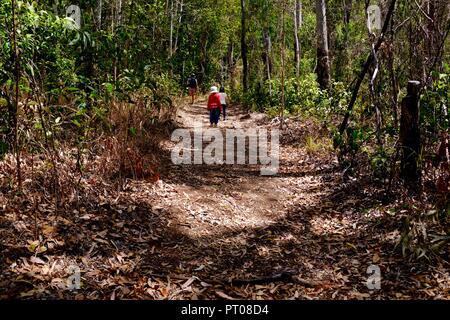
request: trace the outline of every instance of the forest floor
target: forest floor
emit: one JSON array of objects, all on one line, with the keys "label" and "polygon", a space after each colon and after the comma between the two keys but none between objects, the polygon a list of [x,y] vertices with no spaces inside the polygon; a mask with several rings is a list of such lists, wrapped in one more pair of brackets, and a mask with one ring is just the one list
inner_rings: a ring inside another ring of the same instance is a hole
[{"label": "forest floor", "polygon": [[[54,213],[50,205],[39,205],[39,217],[33,217],[33,205],[28,203],[18,204],[3,194],[4,206],[0,205],[1,257],[0,298],[139,299],[450,299],[450,266],[444,259],[412,261],[403,257],[397,245],[402,228],[384,201],[383,192],[372,185],[366,176],[344,178],[325,132],[316,123],[299,119],[289,122],[281,140],[279,173],[274,176],[262,176],[258,165],[173,165],[170,156],[174,143],[167,139],[161,142],[159,176],[158,182],[129,180],[122,191],[102,189],[95,207],[81,205],[63,213]],[[229,119],[219,124],[220,129],[263,127],[277,126],[260,114],[245,114],[237,107],[231,107]],[[178,111],[177,120],[180,127],[192,129],[196,120],[202,119],[204,128],[209,125],[203,99],[192,106],[187,104]],[[371,275],[367,273],[369,265],[381,270],[381,290],[369,290],[367,283]],[[81,289],[67,290],[67,280],[77,267],[81,273]],[[39,241],[33,240],[33,228],[39,225]]]}]

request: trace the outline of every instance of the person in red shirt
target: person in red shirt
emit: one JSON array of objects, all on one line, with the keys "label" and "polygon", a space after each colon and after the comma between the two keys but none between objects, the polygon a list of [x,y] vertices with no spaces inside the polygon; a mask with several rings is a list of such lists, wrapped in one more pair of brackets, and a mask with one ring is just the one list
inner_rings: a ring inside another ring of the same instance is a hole
[{"label": "person in red shirt", "polygon": [[218,89],[216,86],[212,86],[214,87],[211,87],[211,92],[208,99],[207,109],[209,110],[210,114],[210,127],[217,127],[220,117],[222,109],[222,106]]}]

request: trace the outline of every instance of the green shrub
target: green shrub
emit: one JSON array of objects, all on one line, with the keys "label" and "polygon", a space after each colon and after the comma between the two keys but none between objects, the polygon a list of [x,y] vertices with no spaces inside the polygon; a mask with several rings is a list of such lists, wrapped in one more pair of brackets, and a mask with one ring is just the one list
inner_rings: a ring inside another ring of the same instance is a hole
[{"label": "green shrub", "polygon": [[[332,100],[330,95],[325,91],[320,90],[314,73],[310,73],[298,78],[290,78],[285,80],[285,114],[308,114],[321,117],[329,115]],[[242,100],[243,104],[254,110],[267,112],[269,115],[279,115],[279,109],[282,104],[282,84],[280,79],[274,79],[274,80],[262,82],[257,82],[246,95],[243,95]],[[336,90],[343,91],[341,84]],[[342,97],[338,104],[342,108]]]},{"label": "green shrub", "polygon": [[445,115],[444,108],[449,108],[450,94],[450,65],[445,65],[444,73],[434,73],[435,80],[431,89],[432,90],[425,90],[421,100],[421,124],[427,133],[437,137],[436,133],[443,132],[447,132],[449,129],[449,114]]}]

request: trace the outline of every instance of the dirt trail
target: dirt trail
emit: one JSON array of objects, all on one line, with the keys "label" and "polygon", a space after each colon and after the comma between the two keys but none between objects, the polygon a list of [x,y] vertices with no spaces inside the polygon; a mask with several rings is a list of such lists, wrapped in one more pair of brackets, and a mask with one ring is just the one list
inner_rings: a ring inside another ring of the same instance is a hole
[{"label": "dirt trail", "polygon": [[[182,296],[205,298],[223,297],[220,292],[236,298],[299,298],[303,299],[336,298],[403,297],[396,292],[411,288],[409,274],[401,271],[405,266],[397,265],[401,258],[389,257],[396,238],[395,227],[386,222],[386,227],[382,231],[379,223],[382,218],[377,208],[382,206],[376,195],[368,196],[364,187],[356,181],[343,183],[334,155],[309,154],[303,142],[305,137],[298,137],[297,141],[282,144],[281,149],[279,174],[271,177],[261,176],[258,166],[234,165],[171,165],[169,158],[161,175],[161,185],[164,191],[158,199],[158,208],[170,221],[176,244],[174,249],[161,252],[161,261],[170,261],[162,273],[177,278],[176,274],[188,278],[194,276],[202,283],[192,294],[188,292]],[[187,105],[179,111],[177,119],[181,127],[192,129],[200,117],[205,130],[209,124],[204,100],[194,105]],[[221,130],[239,127],[248,128],[262,126],[264,116],[260,114],[245,115],[239,108],[231,108],[228,121],[219,123]],[[367,267],[375,262],[388,274],[384,274],[384,290],[367,290]],[[296,123],[307,133],[309,124]],[[168,144],[168,149],[174,145]]]},{"label": "dirt trail", "polygon": [[[219,236],[224,232],[238,232],[246,228],[260,228],[274,223],[281,218],[285,217],[288,204],[292,199],[294,194],[304,194],[298,190],[307,190],[318,183],[317,179],[305,176],[297,180],[295,190],[288,182],[289,178],[277,176],[271,177],[261,176],[259,166],[251,165],[225,165],[204,165],[170,166],[165,168],[162,179],[171,182],[171,186],[178,192],[174,198],[168,198],[166,205],[170,205],[180,214],[176,217],[189,227],[185,232],[189,235],[196,236]],[[191,129],[200,121],[207,137],[209,123],[204,100],[199,103],[186,106],[179,111],[178,118],[181,127]],[[238,107],[231,107],[227,121],[220,121],[219,128],[225,137],[225,129],[244,128],[258,128],[257,121],[261,121],[264,115],[260,114],[245,115]],[[307,195],[310,199],[315,195]]]},{"label": "dirt trail", "polygon": [[[306,143],[308,137],[321,137],[320,127],[308,121],[289,121],[281,137],[279,173],[274,176],[261,176],[259,165],[173,165],[170,152],[175,144],[168,139],[163,141],[159,149],[160,177],[159,182],[128,180],[122,191],[112,191],[111,186],[101,187],[98,193],[98,203],[83,203],[69,213],[54,215],[52,208],[41,207],[40,223],[45,250],[36,256],[24,230],[33,230],[28,216],[12,213],[4,216],[0,221],[5,242],[1,264],[5,271],[0,274],[0,297],[50,297],[87,299],[285,299],[444,298],[449,286],[448,266],[436,265],[441,271],[432,271],[429,264],[410,263],[395,250],[400,228],[385,210],[381,193],[363,178],[343,179],[335,156],[331,151],[319,152]],[[219,129],[262,127],[273,126],[262,114],[245,115],[238,107],[231,107],[228,121],[220,123]],[[191,130],[200,118],[207,133],[208,119],[204,100],[191,106],[187,104],[179,110],[177,120],[179,126]],[[64,287],[70,265],[78,266],[82,274],[82,290],[71,291]],[[382,290],[369,290],[367,286],[367,268],[372,265],[379,267],[382,274]]]},{"label": "dirt trail", "polygon": [[[417,274],[427,271],[427,267],[410,267],[404,258],[393,252],[398,236],[398,226],[392,224],[382,212],[383,204],[378,192],[363,179],[343,180],[334,154],[312,154],[303,142],[308,134],[318,137],[318,132],[308,123],[291,123],[291,128],[300,127],[301,135],[291,140],[282,139],[279,174],[275,176],[261,176],[258,166],[227,165],[221,166],[204,165],[182,166],[168,165],[162,172],[162,182],[170,185],[174,192],[170,195],[161,199],[160,206],[165,208],[178,226],[176,233],[183,237],[173,255],[182,268],[178,271],[188,277],[194,275],[206,283],[219,280],[220,284],[215,287],[199,287],[193,296],[202,298],[217,297],[217,290],[227,292],[228,296],[240,298],[327,299],[336,298],[340,299],[425,297],[429,295],[415,278]],[[247,116],[236,106],[230,110],[228,120],[219,124],[221,130],[232,128],[271,127],[270,123],[264,121],[264,115],[253,113]],[[209,125],[204,100],[194,105],[187,105],[179,111],[177,120],[182,127],[192,129],[200,117],[204,129]],[[381,290],[369,290],[367,286],[367,268],[372,265],[378,266],[383,274],[383,286]],[[438,288],[449,284],[447,279],[442,274],[436,284]],[[287,279],[279,280],[287,274]],[[225,284],[232,281],[235,285]],[[289,135],[289,129],[283,133]]]}]

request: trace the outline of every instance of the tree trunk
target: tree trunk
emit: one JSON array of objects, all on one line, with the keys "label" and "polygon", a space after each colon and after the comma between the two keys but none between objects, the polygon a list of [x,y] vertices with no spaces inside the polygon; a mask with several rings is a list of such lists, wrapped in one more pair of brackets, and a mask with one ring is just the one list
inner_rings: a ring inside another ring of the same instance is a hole
[{"label": "tree trunk", "polygon": [[283,0],[282,16],[281,37],[281,100],[280,121],[280,128],[282,129],[284,122],[285,99],[285,16],[286,4]]},{"label": "tree trunk", "polygon": [[295,56],[295,60],[296,76],[299,77],[300,73],[301,51],[301,47],[299,39],[299,30],[301,26],[302,22],[302,2],[299,0],[295,0],[294,21],[294,40]]},{"label": "tree trunk", "polygon": [[121,26],[122,22],[122,0],[118,0],[117,22],[117,26]]},{"label": "tree trunk", "polygon": [[[183,10],[184,5],[183,0],[181,0],[180,3],[180,8],[178,20],[178,25],[177,27],[175,41],[173,49],[173,54],[177,51],[178,47],[178,43],[180,30],[181,24],[182,24]],[[177,9],[177,13],[178,15],[178,11]]]},{"label": "tree trunk", "polygon": [[328,35],[326,17],[326,0],[316,0],[316,6],[317,28],[317,64],[316,71],[318,79],[319,84],[321,89],[328,89],[330,85],[330,63],[329,58],[328,39]]},{"label": "tree trunk", "polygon": [[174,8],[174,0],[171,1],[170,14],[169,12],[170,18],[170,26],[169,41],[168,56],[169,60],[172,56],[173,44],[173,38],[174,20],[174,12],[173,14]]},{"label": "tree trunk", "polygon": [[227,55],[227,66],[228,76],[230,79],[233,72],[235,63],[234,60],[234,43],[231,37],[230,37],[228,46]]},{"label": "tree trunk", "polygon": [[102,16],[103,6],[103,2],[102,0],[98,0],[97,7],[97,30],[101,30],[102,28]]},{"label": "tree trunk", "polygon": [[21,169],[20,152],[18,134],[19,134],[18,129],[19,100],[19,90],[20,74],[19,55],[19,51],[17,45],[17,36],[16,13],[16,1],[12,0],[12,38],[13,50],[14,62],[15,84],[15,88],[14,111],[13,117],[14,127],[14,148],[16,159],[16,164],[17,178],[19,190],[23,189],[22,188],[22,178]]},{"label": "tree trunk", "polygon": [[344,4],[344,23],[346,26],[347,27],[349,25],[351,17],[352,5],[352,0],[343,0]]},{"label": "tree trunk", "polygon": [[397,129],[398,127],[398,101],[399,91],[397,79],[395,71],[394,62],[393,44],[391,43],[388,52],[387,62],[391,81],[392,91],[392,106],[394,118],[394,128]]},{"label": "tree trunk", "polygon": [[421,150],[419,120],[419,106],[420,90],[421,86],[419,81],[409,81],[407,88],[407,95],[402,102],[402,108],[400,124],[400,139],[402,155],[401,164],[401,177],[408,186],[416,189],[420,185],[421,177],[421,171],[418,162]]},{"label": "tree trunk", "polygon": [[271,57],[272,51],[272,44],[270,34],[268,29],[266,27],[263,32],[265,50],[264,57],[264,63],[266,67],[266,78],[269,82],[269,94],[271,97],[272,93],[272,86],[270,82],[271,81],[272,65]]},{"label": "tree trunk", "polygon": [[369,86],[370,96],[371,102],[375,110],[376,116],[376,134],[377,142],[381,148],[383,144],[381,134],[382,136],[382,113],[380,107],[380,93],[375,91],[375,82],[378,76],[379,70],[379,63],[376,50],[375,52],[375,35],[369,26],[371,17],[369,15],[368,9],[370,1],[366,0],[366,4],[365,8],[368,30],[368,39],[371,43],[373,60],[373,65],[369,69]]},{"label": "tree trunk", "polygon": [[230,86],[233,93],[236,89],[236,82],[237,82],[235,78],[235,64],[234,53],[235,45],[233,41],[232,37],[230,37],[228,46],[227,59],[227,65],[228,77],[230,81]]},{"label": "tree trunk", "polygon": [[243,64],[243,90],[245,94],[248,90],[248,65],[247,52],[246,31],[246,5],[245,0],[241,0],[241,52]]}]

